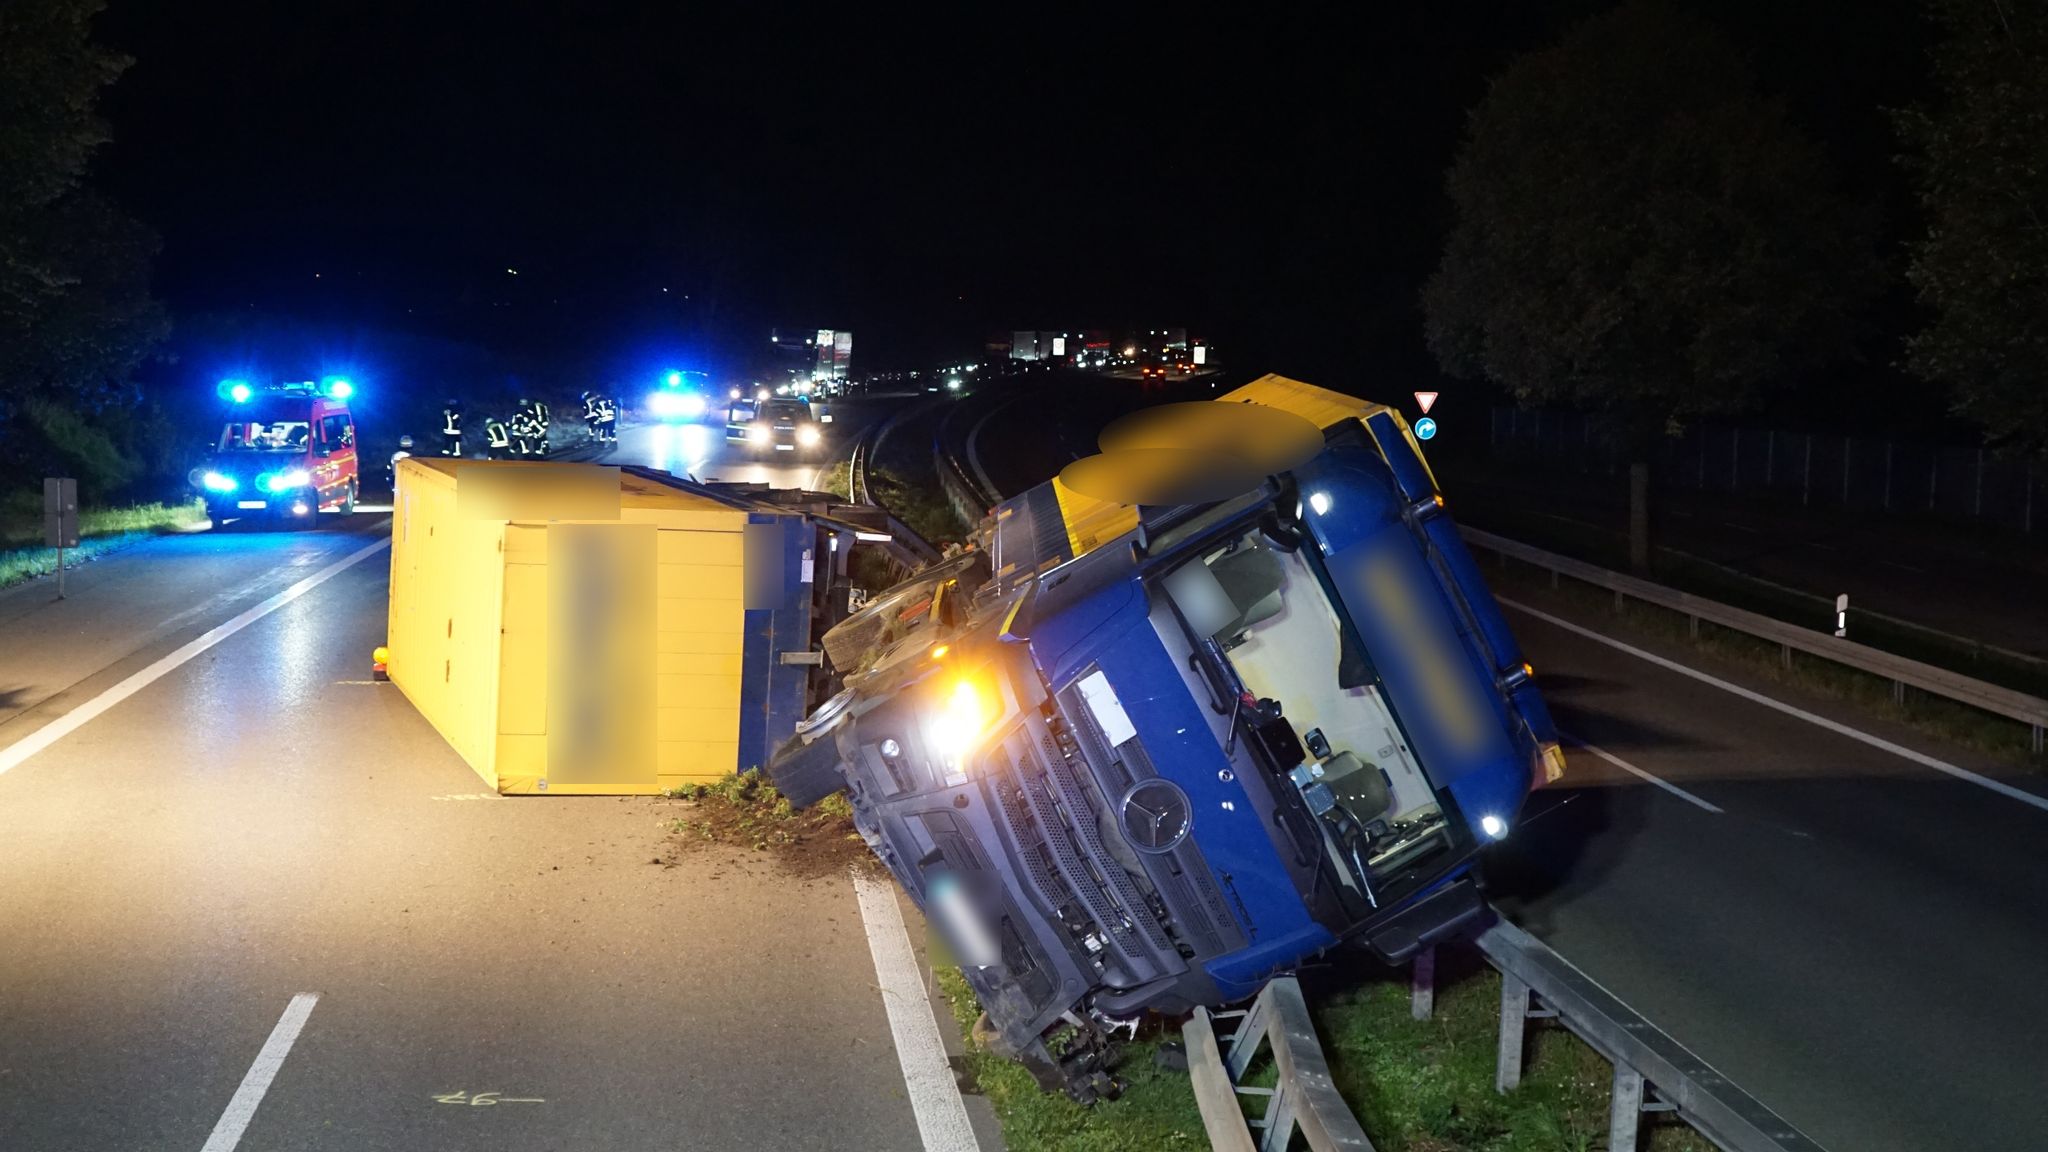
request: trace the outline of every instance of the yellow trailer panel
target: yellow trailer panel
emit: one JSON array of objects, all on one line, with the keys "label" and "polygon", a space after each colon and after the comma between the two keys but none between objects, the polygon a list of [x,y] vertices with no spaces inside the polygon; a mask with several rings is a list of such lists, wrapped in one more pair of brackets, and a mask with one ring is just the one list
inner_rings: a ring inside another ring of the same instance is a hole
[{"label": "yellow trailer panel", "polygon": [[[718,778],[737,767],[745,598],[743,537],[749,514],[742,508],[606,468],[575,472],[569,493],[533,503],[544,515],[523,518],[521,500],[567,467],[412,457],[398,462],[387,647],[389,677],[485,782],[501,793],[643,793]],[[544,514],[568,509],[616,514],[596,519],[550,519]],[[590,497],[596,482],[617,486],[616,509]],[[465,481],[487,496],[462,503]]]}]

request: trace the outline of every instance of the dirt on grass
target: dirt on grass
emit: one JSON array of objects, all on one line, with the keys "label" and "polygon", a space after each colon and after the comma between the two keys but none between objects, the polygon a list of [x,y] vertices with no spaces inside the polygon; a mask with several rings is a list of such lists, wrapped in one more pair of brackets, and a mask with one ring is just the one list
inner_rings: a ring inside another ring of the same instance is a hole
[{"label": "dirt on grass", "polygon": [[683,855],[713,850],[736,850],[778,863],[800,880],[847,874],[850,869],[880,867],[854,826],[851,809],[843,795],[835,795],[806,809],[795,810],[758,771],[729,776],[711,784],[685,786],[669,793],[661,808],[667,834],[654,863],[672,868]]}]

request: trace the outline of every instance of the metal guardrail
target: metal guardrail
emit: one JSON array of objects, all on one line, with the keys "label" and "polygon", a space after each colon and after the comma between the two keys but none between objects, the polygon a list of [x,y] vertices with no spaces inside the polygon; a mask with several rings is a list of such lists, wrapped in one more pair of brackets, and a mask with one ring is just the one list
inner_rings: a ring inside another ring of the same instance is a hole
[{"label": "metal guardrail", "polygon": [[852,502],[878,508],[884,513],[892,540],[885,546],[892,558],[906,570],[913,570],[942,558],[939,551],[874,498],[867,478],[874,451],[900,416],[901,411],[862,435],[856,442],[849,460],[849,497]]},{"label": "metal guardrail", "polygon": [[[1298,1128],[1312,1152],[1374,1152],[1369,1139],[1335,1087],[1297,981],[1284,975],[1266,984],[1249,1010],[1212,1013],[1198,1006],[1183,1028],[1193,1090],[1213,1149],[1222,1152],[1286,1152]],[[1270,1050],[1278,1077],[1273,1087],[1249,1086],[1241,1082],[1260,1049]],[[1238,1097],[1266,1098],[1262,1116],[1248,1120]],[[1237,1018],[1237,1030],[1219,1043],[1213,1021]]]},{"label": "metal guardrail", "polygon": [[1472,528],[1460,526],[1467,543],[1551,571],[1553,587],[1561,575],[1613,592],[1617,611],[1630,598],[1686,615],[1695,638],[1701,620],[1779,644],[1784,665],[1790,668],[1795,650],[1892,681],[1895,701],[1902,703],[1908,687],[2027,724],[2031,730],[2031,748],[2039,754],[2048,743],[2048,700],[1740,608],[1716,602]]},{"label": "metal guardrail", "polygon": [[932,448],[935,469],[943,495],[954,512],[965,523],[971,526],[980,523],[1001,499],[987,489],[952,449],[947,440],[947,433],[953,418],[962,410],[957,404],[940,422],[933,435]]},{"label": "metal guardrail", "polygon": [[[1608,1152],[1635,1152],[1644,1113],[1673,1113],[1727,1152],[1823,1152],[1821,1147],[1540,941],[1504,919],[1497,918],[1476,940],[1477,948],[1502,975],[1501,1016],[1496,1077],[1496,1091],[1508,1092],[1520,1083],[1528,1020],[1556,1019],[1613,1063]],[[1418,1017],[1426,1019],[1424,963],[1419,955],[1415,991]]]}]

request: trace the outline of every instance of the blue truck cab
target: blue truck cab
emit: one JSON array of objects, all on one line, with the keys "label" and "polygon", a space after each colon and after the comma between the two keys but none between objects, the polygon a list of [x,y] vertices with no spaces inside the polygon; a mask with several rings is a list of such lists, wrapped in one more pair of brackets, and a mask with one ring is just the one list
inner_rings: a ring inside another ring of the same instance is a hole
[{"label": "blue truck cab", "polygon": [[[1031,1066],[1043,1085],[1086,1099],[1114,1091],[1106,1035],[1149,1011],[1174,1014],[1251,997],[1267,979],[1343,942],[1358,942],[1393,963],[1469,923],[1483,907],[1472,865],[1482,845],[1509,835],[1526,795],[1564,768],[1552,724],[1513,636],[1450,520],[1417,444],[1396,411],[1271,375],[1217,402],[1269,404],[1311,419],[1324,433],[1315,458],[1234,498],[1201,506],[1131,507],[1088,498],[1053,480],[999,506],[977,534],[977,546],[890,589],[824,639],[846,688],[811,716],[769,767],[774,780],[799,804],[845,787],[863,836],[948,942],[1007,1050]],[[1061,1024],[1081,1025],[1055,1052],[1045,1038]]]}]

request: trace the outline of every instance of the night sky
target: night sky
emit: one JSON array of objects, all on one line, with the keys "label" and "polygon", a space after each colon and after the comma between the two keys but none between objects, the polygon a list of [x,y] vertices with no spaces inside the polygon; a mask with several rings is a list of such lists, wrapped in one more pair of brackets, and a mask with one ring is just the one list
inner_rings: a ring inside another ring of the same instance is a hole
[{"label": "night sky", "polygon": [[[138,60],[105,101],[116,139],[101,159],[107,186],[164,236],[157,286],[181,317],[234,313],[471,341],[574,370],[625,371],[657,347],[736,367],[775,324],[852,327],[862,368],[904,367],[972,353],[984,335],[1012,327],[1192,325],[1244,363],[1320,377],[1428,376],[1415,294],[1436,259],[1446,208],[1440,187],[1466,110],[1513,51],[1546,41],[1591,4],[1490,2],[1329,7],[1241,6],[1227,23],[1187,10],[1147,17],[973,5],[908,17],[863,4],[811,11],[716,12],[673,6],[114,1],[99,33]],[[1822,6],[1792,18],[1755,3],[1714,9],[1754,52],[1765,80],[1880,203],[1897,199],[1876,104],[1910,99],[1920,64],[1913,7]]]}]

